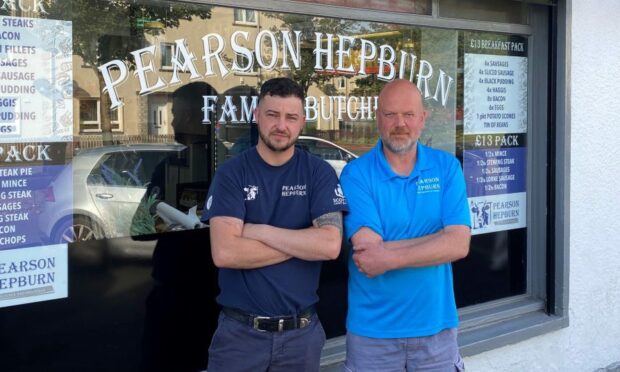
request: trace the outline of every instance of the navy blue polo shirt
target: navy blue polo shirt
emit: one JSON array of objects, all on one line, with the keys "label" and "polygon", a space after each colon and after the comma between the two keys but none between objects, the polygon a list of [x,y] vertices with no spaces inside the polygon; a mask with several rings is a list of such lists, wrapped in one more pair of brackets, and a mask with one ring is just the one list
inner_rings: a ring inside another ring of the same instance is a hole
[{"label": "navy blue polo shirt", "polygon": [[[325,161],[296,147],[293,157],[286,163],[280,166],[272,166],[263,161],[254,147],[220,165],[211,184],[203,217],[204,221],[216,216],[226,216],[238,218],[247,223],[264,224],[287,229],[302,229],[311,227],[313,220],[327,213],[347,210],[347,206],[335,172]],[[219,269],[219,284],[221,292],[217,299],[221,305],[240,309],[252,313],[267,316],[294,314],[318,301],[317,291],[321,266],[321,261],[308,261],[292,258],[284,262],[256,269]]]}]

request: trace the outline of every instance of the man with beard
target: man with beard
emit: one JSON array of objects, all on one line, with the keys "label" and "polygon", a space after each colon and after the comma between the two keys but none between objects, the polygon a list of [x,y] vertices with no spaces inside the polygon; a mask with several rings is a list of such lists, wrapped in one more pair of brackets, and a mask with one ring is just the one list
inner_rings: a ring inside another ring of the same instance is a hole
[{"label": "man with beard", "polygon": [[298,84],[287,78],[276,78],[263,83],[254,115],[260,136],[257,145],[229,160],[218,168],[208,194],[203,221],[209,220],[212,258],[219,271],[220,293],[216,300],[222,307],[218,325],[209,349],[209,372],[229,371],[318,371],[321,350],[325,341],[325,335],[314,308],[322,260],[336,259],[340,252],[342,229],[342,211],[347,209],[335,171],[324,161],[296,147],[295,143],[305,124],[303,90]]},{"label": "man with beard", "polygon": [[345,218],[346,235],[354,247],[349,262],[349,296],[347,322],[347,356],[344,370],[359,371],[457,371],[463,368],[456,337],[457,317],[452,281],[451,263],[468,255],[470,236],[470,220],[463,174],[458,160],[451,154],[424,146],[418,140],[425,124],[426,114],[419,89],[407,80],[395,80],[384,87],[379,96],[376,118],[381,139],[372,150],[346,166],[341,175],[342,186],[348,200],[350,211]]}]

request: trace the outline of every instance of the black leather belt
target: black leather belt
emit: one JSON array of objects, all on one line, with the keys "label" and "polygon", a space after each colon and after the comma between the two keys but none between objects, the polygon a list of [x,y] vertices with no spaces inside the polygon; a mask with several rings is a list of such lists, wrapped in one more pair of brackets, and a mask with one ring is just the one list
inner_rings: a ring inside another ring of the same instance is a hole
[{"label": "black leather belt", "polygon": [[269,317],[250,314],[235,308],[223,307],[222,311],[225,315],[260,331],[273,332],[280,332],[294,329],[303,328],[309,325],[311,321],[310,319],[315,313],[314,305],[299,312],[298,316],[283,316]]}]

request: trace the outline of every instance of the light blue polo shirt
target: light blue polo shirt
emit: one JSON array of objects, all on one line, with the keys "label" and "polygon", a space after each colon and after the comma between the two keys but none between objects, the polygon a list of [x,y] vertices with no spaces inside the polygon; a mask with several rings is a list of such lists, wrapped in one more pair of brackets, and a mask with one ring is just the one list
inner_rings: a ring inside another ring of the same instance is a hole
[{"label": "light blue polo shirt", "polygon": [[[349,204],[350,213],[345,216],[345,227],[348,240],[362,227],[368,227],[382,236],[385,242],[425,236],[436,232],[449,225],[471,225],[464,178],[460,164],[454,156],[446,152],[417,144],[417,162],[410,176],[400,176],[393,172],[383,153],[381,140],[372,150],[347,165],[341,174],[341,184]],[[390,271],[373,278],[368,278],[355,267],[350,254],[349,259],[349,295],[347,323],[347,330],[358,335],[377,338],[394,338],[428,336],[458,325],[458,321],[453,289],[452,271],[450,263],[419,268],[408,268]]]}]

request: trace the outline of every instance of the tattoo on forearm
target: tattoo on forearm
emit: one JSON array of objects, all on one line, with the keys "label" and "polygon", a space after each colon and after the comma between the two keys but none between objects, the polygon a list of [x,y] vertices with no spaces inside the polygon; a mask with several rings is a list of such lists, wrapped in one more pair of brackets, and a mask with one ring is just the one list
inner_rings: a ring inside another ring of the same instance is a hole
[{"label": "tattoo on forearm", "polygon": [[321,227],[325,225],[332,225],[338,228],[342,237],[343,234],[343,220],[341,212],[331,212],[320,216],[313,221],[313,225],[316,227]]}]

